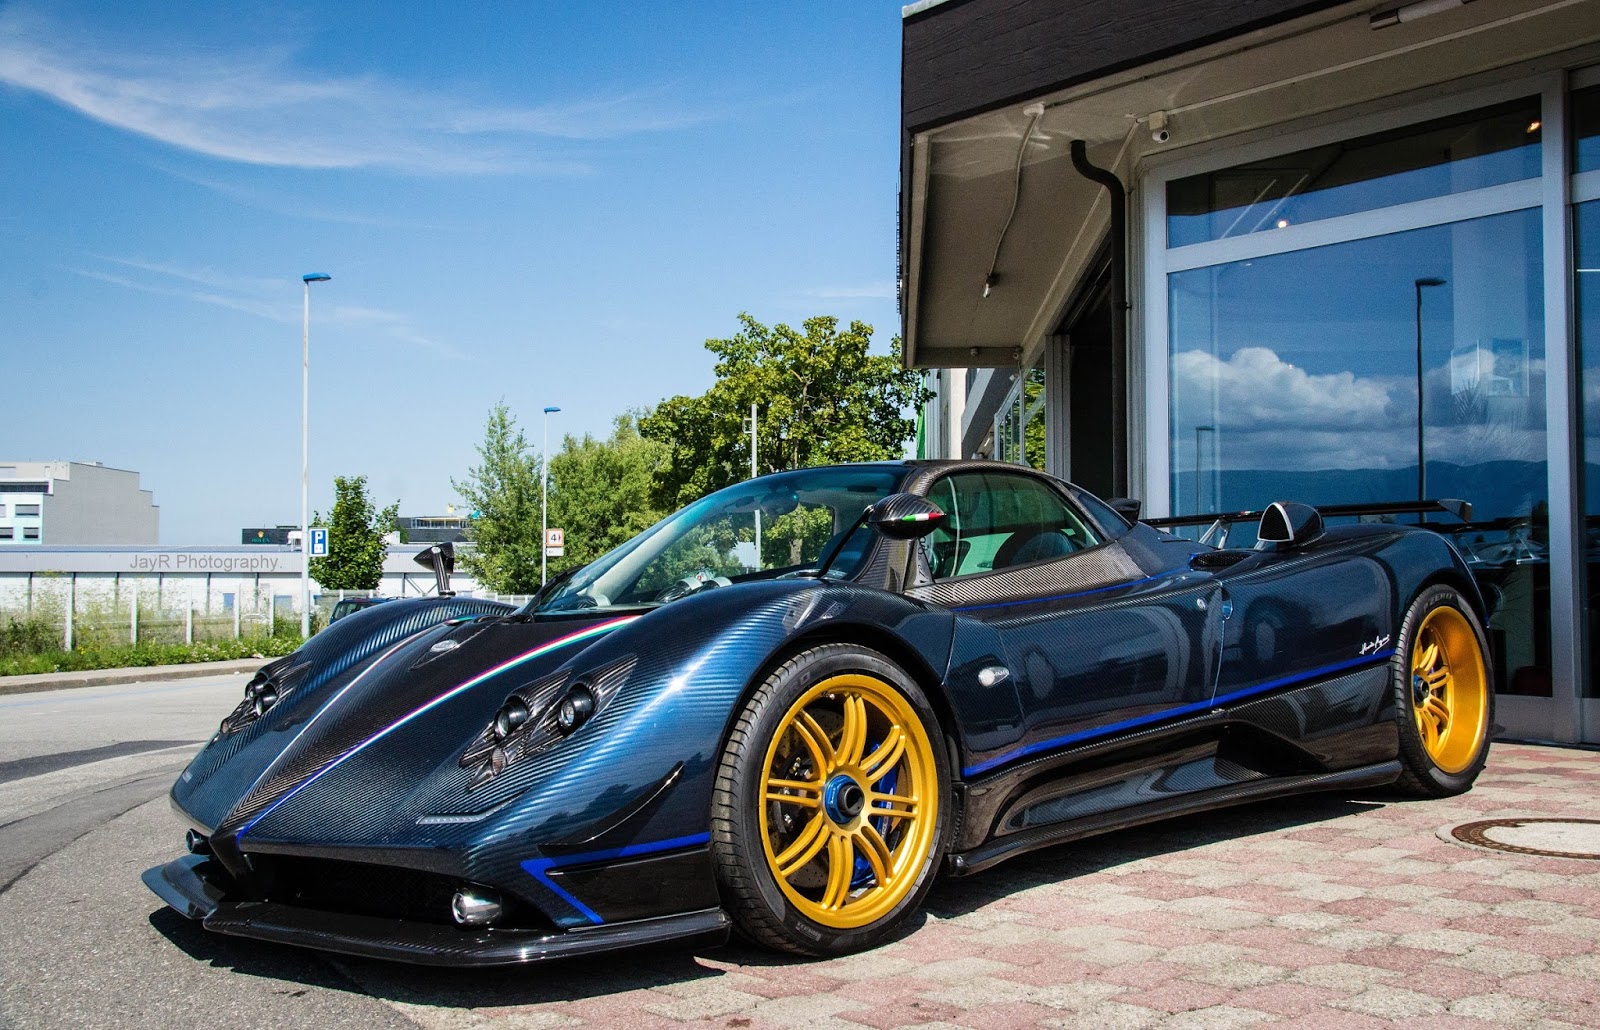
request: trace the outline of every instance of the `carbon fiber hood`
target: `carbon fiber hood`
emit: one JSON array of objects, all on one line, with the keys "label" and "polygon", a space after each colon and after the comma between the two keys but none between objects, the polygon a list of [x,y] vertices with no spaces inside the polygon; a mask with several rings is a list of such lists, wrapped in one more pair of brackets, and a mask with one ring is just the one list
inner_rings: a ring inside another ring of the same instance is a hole
[{"label": "carbon fiber hood", "polygon": [[217,735],[199,752],[172,788],[172,801],[204,830],[216,827],[262,772],[287,748],[322,707],[365,670],[373,660],[403,640],[446,621],[510,615],[516,609],[500,602],[464,597],[408,599],[374,607],[341,620],[315,636],[292,655],[265,664],[251,683],[269,679],[279,700],[262,718],[250,711],[249,696],[224,721]]},{"label": "carbon fiber hood", "polygon": [[[209,776],[180,778],[173,800],[218,841],[250,832],[258,837],[373,842],[379,822],[448,755],[452,758],[477,733],[513,687],[573,657],[597,634],[589,631],[613,619],[583,618],[533,622],[500,620],[437,626],[401,640],[369,661],[299,697],[290,694],[239,747],[223,736],[208,747],[229,752]],[[315,819],[291,818],[314,804]],[[211,764],[203,750],[193,769]],[[297,802],[280,814],[278,810],[292,798]]]}]

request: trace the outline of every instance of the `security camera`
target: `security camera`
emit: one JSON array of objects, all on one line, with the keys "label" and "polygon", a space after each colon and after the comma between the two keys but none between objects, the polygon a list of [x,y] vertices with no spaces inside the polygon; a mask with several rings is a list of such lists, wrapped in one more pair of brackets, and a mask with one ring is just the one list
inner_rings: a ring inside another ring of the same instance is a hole
[{"label": "security camera", "polygon": [[1170,133],[1167,127],[1169,117],[1165,111],[1156,111],[1147,116],[1146,121],[1151,133],[1152,140],[1157,144],[1165,144],[1170,138]]}]

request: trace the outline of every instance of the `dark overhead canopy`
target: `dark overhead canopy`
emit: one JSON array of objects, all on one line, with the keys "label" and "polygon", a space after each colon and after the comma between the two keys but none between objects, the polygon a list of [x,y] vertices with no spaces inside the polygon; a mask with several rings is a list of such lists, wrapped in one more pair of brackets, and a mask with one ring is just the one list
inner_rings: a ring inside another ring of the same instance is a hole
[{"label": "dark overhead canopy", "polygon": [[[1482,0],[1389,28],[1373,29],[1374,2],[1248,0],[947,0],[908,8],[903,31],[903,126],[900,257],[904,360],[910,367],[999,367],[1034,358],[1099,252],[1110,223],[1107,190],[1075,172],[1069,154],[1074,139],[1086,142],[1089,161],[1120,176],[1137,215],[1140,164],[1209,140],[1265,138],[1284,123],[1313,116],[1344,117],[1362,105],[1542,59],[1556,67],[1580,46],[1600,46],[1600,0]],[[1170,137],[1154,138],[1148,119],[1165,117]],[[983,295],[993,265],[993,289]]]}]

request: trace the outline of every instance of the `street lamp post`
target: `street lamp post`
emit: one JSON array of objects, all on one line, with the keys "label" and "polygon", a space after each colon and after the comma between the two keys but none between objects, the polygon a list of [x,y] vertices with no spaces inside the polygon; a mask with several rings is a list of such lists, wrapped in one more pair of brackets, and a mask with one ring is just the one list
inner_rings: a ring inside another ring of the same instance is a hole
[{"label": "street lamp post", "polygon": [[1418,466],[1418,479],[1417,498],[1419,502],[1426,498],[1426,482],[1424,452],[1424,414],[1423,410],[1424,394],[1423,334],[1422,329],[1422,290],[1427,287],[1437,287],[1445,285],[1446,279],[1432,277],[1414,279],[1415,301],[1416,366],[1418,412],[1416,429]]},{"label": "street lamp post", "polygon": [[302,383],[302,437],[301,532],[300,542],[302,558],[301,593],[301,635],[303,640],[309,638],[310,630],[308,479],[309,397],[309,297],[311,283],[329,281],[332,277],[326,273],[310,273],[302,276],[304,291],[303,318]]},{"label": "street lamp post", "polygon": [[548,548],[546,540],[548,527],[547,521],[548,465],[549,460],[548,449],[548,420],[550,414],[560,412],[560,408],[556,406],[548,406],[543,409],[544,418],[543,447],[541,455],[541,576],[541,587],[547,583],[547,566]]},{"label": "street lamp post", "polygon": [[[1203,513],[1202,500],[1202,456],[1201,433],[1215,433],[1216,429],[1215,425],[1195,425],[1195,491],[1196,501],[1195,514]],[[1220,499],[1217,505],[1220,509]]]}]

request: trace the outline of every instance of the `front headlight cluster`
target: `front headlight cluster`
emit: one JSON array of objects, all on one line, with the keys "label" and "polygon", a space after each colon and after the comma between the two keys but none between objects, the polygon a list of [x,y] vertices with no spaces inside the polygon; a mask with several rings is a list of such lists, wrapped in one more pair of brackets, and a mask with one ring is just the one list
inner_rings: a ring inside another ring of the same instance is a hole
[{"label": "front headlight cluster", "polygon": [[243,698],[233,711],[223,719],[219,727],[218,736],[234,733],[262,717],[288,693],[299,680],[309,663],[305,663],[277,674],[269,672],[270,666],[264,667],[256,673],[246,685]]},{"label": "front headlight cluster", "polygon": [[631,654],[574,679],[568,669],[526,684],[508,696],[486,726],[463,753],[459,761],[460,767],[477,770],[471,788],[488,782],[518,760],[549,749],[587,724],[625,683],[635,664],[636,658]]}]

